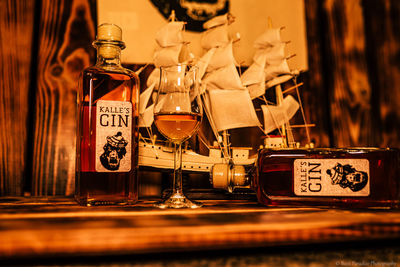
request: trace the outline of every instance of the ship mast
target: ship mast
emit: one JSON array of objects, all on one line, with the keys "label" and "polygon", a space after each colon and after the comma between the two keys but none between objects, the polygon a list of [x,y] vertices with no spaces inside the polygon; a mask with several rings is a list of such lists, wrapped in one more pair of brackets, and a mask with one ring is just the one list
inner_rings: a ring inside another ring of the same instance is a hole
[{"label": "ship mast", "polygon": [[233,162],[230,139],[229,141],[229,129],[258,126],[260,125],[249,93],[242,83],[241,79],[236,67],[236,62],[233,53],[232,45],[234,41],[228,31],[228,26],[234,21],[234,17],[229,14],[219,16],[215,17],[203,24],[205,30],[202,35],[201,42],[201,46],[207,51],[198,61],[200,73],[199,77],[201,81],[202,88],[201,93],[205,111],[222,154],[227,163]]},{"label": "ship mast", "polygon": [[[280,131],[282,135],[283,146],[285,147],[289,147],[293,146],[294,142],[294,140],[290,125],[289,123],[284,123],[281,127]],[[275,84],[276,103],[278,106],[282,104],[284,98],[282,88],[280,83],[276,85]],[[271,17],[268,17],[268,28],[271,29],[273,28],[272,24],[272,20]],[[284,28],[280,28],[281,31]]]}]

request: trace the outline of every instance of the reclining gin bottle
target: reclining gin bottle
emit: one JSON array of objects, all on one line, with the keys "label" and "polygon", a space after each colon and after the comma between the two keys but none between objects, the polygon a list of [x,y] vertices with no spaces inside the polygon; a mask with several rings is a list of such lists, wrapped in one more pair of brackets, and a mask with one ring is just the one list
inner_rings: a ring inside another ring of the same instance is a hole
[{"label": "reclining gin bottle", "polygon": [[122,40],[122,30],[114,24],[103,24],[98,27],[97,39],[92,43],[97,50],[97,60],[96,65],[85,69],[82,74],[77,97],[78,109],[77,141],[75,198],[79,204],[88,206],[97,205],[134,204],[138,199],[138,179],[137,175],[138,157],[138,104],[139,82],[137,75],[131,71],[121,66],[120,57],[121,51],[125,46]]},{"label": "reclining gin bottle", "polygon": [[349,208],[387,207],[398,208],[400,203],[400,154],[398,149],[359,148],[349,148],[347,149],[315,149],[305,150],[297,149],[263,150],[259,151],[257,166],[258,170],[254,180],[254,186],[260,203],[267,205],[304,205],[335,206]]},{"label": "reclining gin bottle", "polygon": [[222,172],[215,171],[215,184],[226,188],[245,187],[251,187],[256,193],[259,203],[269,206],[317,206],[351,208],[372,208],[377,207],[400,208],[400,151],[396,149],[362,148],[348,148],[344,149],[326,148],[314,149],[264,149],[259,151],[255,172],[250,176],[242,172],[237,172],[237,168],[231,168],[227,173],[233,173],[228,180],[218,178]]}]

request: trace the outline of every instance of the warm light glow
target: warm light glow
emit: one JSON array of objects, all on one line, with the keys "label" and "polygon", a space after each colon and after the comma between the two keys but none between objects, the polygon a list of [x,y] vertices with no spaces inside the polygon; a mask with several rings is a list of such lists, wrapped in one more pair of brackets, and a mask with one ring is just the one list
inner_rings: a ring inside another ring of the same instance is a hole
[{"label": "warm light glow", "polygon": [[176,111],[180,111],[181,110],[180,106],[176,106]]},{"label": "warm light glow", "polygon": [[177,81],[178,86],[182,85],[181,84],[181,78],[179,77],[178,76]]}]

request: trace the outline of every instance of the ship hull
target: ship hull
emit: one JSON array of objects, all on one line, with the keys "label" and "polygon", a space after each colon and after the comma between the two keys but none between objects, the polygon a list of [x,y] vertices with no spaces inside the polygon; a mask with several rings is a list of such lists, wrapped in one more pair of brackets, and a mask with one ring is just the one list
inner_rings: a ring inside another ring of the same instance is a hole
[{"label": "ship hull", "polygon": [[[140,141],[139,144],[139,166],[144,167],[149,167],[159,169],[169,169],[173,171],[174,167],[173,151],[172,147],[168,147],[163,145],[154,145]],[[211,150],[209,156],[199,154],[190,149],[182,149],[182,171],[200,172],[204,172],[208,173],[211,172],[213,165],[216,164],[227,163],[225,158],[218,157],[216,152]],[[233,163],[236,165],[249,165],[254,164],[256,158],[247,158],[238,156],[233,158]]]}]

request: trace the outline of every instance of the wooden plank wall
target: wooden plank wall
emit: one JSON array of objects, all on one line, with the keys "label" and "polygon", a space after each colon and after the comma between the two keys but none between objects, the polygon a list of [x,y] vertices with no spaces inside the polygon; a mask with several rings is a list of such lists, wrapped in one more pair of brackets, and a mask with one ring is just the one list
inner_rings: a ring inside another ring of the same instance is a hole
[{"label": "wooden plank wall", "polygon": [[366,45],[364,31],[364,23],[361,5],[360,1],[336,1],[330,0],[325,2],[324,6],[327,14],[327,32],[329,49],[327,55],[330,60],[328,73],[332,73],[331,93],[329,97],[331,110],[331,116],[334,140],[334,144],[341,147],[346,146],[371,145],[375,142],[371,116],[371,93],[372,89],[368,77],[368,71],[366,59]]},{"label": "wooden plank wall", "polygon": [[32,39],[35,1],[27,0],[2,0],[0,3],[0,195],[20,195],[23,190],[23,182],[26,175],[27,135],[28,102],[30,78],[31,56]]},{"label": "wooden plank wall", "polygon": [[308,62],[309,70],[303,75],[304,83],[305,84],[300,92],[302,93],[303,104],[308,124],[309,123],[315,123],[316,127],[310,128],[311,141],[318,147],[329,147],[331,144],[331,131],[330,110],[328,107],[329,102],[327,97],[328,91],[326,81],[324,78],[324,72],[325,58],[321,56],[324,52],[324,44],[322,36],[324,29],[322,10],[320,3],[320,0],[307,0],[305,1],[307,36],[308,44]]},{"label": "wooden plank wall", "polygon": [[[326,128],[330,137],[330,145],[339,147],[358,146],[400,147],[400,109],[396,107],[400,101],[400,81],[399,77],[400,59],[398,55],[400,49],[399,24],[400,1],[392,0],[326,0],[322,1],[310,0],[305,0],[306,8],[310,70],[308,74],[310,86],[319,86],[311,89],[318,97],[323,89],[326,101],[318,105],[328,105],[328,116],[324,118],[330,125]],[[316,105],[309,105],[313,110]],[[313,76],[313,71],[318,74]]]},{"label": "wooden plank wall", "polygon": [[372,102],[371,102],[374,121],[374,130],[377,134],[376,143],[381,146],[387,146],[400,147],[400,48],[400,1],[394,0],[371,0],[362,2],[364,14],[366,41],[367,63],[368,61],[370,82],[372,89]]},{"label": "wooden plank wall", "polygon": [[80,72],[94,63],[95,54],[91,44],[95,37],[96,19],[95,15],[96,7],[95,1],[89,0],[76,0],[72,1],[62,0],[55,1],[47,0],[42,0],[40,12],[40,20],[37,85],[36,89],[34,133],[32,165],[32,195],[43,195],[72,194],[74,189],[75,162],[76,91]]},{"label": "wooden plank wall", "polygon": [[[0,58],[1,62],[0,107],[1,146],[0,151],[0,195],[21,195],[23,186],[34,195],[69,195],[73,192],[75,151],[75,98],[78,76],[82,69],[94,63],[94,51],[90,45],[95,36],[96,14],[96,0],[90,0],[38,0],[34,1],[20,0],[12,1],[0,1]],[[305,0],[309,62],[309,71],[300,77],[304,84],[302,91],[308,121],[318,125],[310,133],[317,146],[384,146],[400,147],[400,110],[397,106],[400,101],[400,28],[400,0]],[[29,78],[30,62],[36,63],[31,69],[37,76]],[[33,29],[34,14],[36,18],[38,30]],[[28,101],[29,96],[33,96],[31,106]],[[27,122],[30,113],[33,120]],[[37,33],[32,39],[32,31]]]}]

